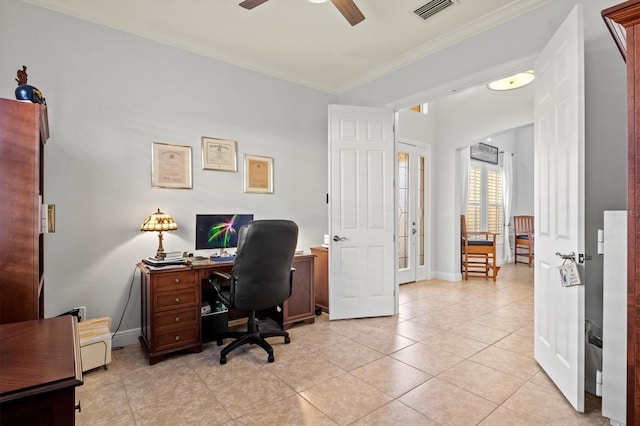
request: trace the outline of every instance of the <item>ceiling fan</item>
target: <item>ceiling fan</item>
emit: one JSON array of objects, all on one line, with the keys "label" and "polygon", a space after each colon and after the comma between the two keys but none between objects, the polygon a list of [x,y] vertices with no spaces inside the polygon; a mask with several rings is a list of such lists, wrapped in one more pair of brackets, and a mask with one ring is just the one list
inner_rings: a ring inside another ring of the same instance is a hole
[{"label": "ceiling fan", "polygon": [[[331,0],[331,1],[341,14],[346,18],[349,23],[353,26],[359,23],[365,19],[364,15],[356,5],[353,0]],[[244,8],[249,10],[269,0],[243,0],[239,5]]]}]

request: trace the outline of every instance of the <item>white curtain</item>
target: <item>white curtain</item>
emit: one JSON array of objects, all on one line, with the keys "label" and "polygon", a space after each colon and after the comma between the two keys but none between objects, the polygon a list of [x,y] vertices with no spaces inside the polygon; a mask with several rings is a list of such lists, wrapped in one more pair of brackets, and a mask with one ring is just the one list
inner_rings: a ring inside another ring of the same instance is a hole
[{"label": "white curtain", "polygon": [[470,160],[470,147],[467,147],[460,150],[460,161],[461,181],[462,185],[461,204],[461,213],[466,215],[468,207],[469,180]]},{"label": "white curtain", "polygon": [[513,154],[508,152],[504,152],[503,159],[503,194],[504,224],[503,244],[504,250],[504,259],[505,263],[509,263],[513,260],[512,255],[510,241],[509,237],[510,233],[510,221],[512,204],[513,182]]}]

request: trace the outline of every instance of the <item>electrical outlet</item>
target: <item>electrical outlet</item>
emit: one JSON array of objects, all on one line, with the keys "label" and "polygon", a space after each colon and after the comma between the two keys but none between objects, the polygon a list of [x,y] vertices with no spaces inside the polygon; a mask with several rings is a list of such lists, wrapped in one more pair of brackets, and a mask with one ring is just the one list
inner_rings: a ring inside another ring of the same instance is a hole
[{"label": "electrical outlet", "polygon": [[84,306],[80,306],[82,307],[76,307],[73,309],[78,309],[79,311],[78,318],[79,316],[78,322],[83,321],[87,319],[86,312],[86,307]]}]

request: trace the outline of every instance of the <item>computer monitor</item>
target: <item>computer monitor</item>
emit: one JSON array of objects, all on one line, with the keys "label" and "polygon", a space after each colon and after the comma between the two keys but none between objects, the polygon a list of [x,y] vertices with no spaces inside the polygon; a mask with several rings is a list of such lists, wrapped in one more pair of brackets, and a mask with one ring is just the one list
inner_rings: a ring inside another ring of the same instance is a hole
[{"label": "computer monitor", "polygon": [[224,249],[237,247],[239,229],[253,220],[253,214],[196,214],[196,250],[213,249]]}]

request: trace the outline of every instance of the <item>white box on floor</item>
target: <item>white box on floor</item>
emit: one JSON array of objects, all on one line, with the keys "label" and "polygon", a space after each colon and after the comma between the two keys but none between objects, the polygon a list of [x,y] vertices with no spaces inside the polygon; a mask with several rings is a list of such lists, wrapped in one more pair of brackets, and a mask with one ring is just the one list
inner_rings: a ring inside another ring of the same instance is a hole
[{"label": "white box on floor", "polygon": [[106,369],[107,364],[111,363],[111,318],[107,317],[92,319],[83,321],[78,324],[81,352],[82,368],[83,372],[102,366]]}]

